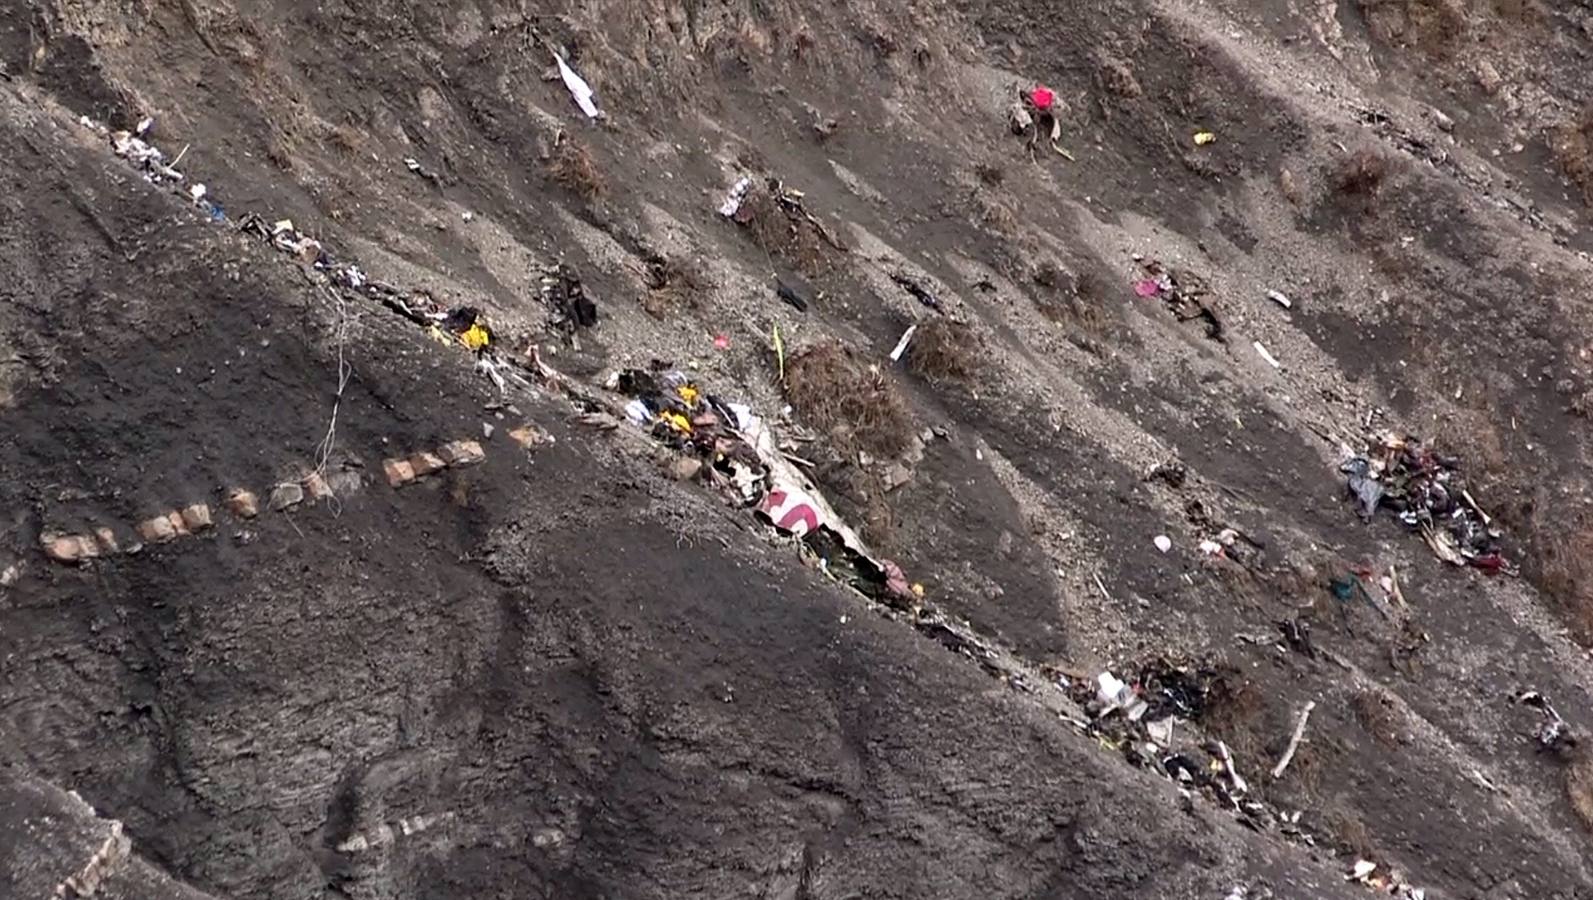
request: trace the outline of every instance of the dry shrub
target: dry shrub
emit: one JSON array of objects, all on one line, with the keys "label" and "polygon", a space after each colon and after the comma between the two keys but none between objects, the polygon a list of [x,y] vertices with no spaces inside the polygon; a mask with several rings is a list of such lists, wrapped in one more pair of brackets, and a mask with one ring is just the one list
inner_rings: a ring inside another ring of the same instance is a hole
[{"label": "dry shrub", "polygon": [[1119,98],[1127,100],[1139,98],[1143,93],[1143,89],[1128,64],[1116,56],[1103,53],[1098,56],[1098,76],[1102,85],[1107,92]]},{"label": "dry shrub", "polygon": [[917,329],[907,355],[908,367],[915,373],[933,379],[966,380],[975,375],[981,363],[981,347],[978,339],[969,326],[938,316]]},{"label": "dry shrub", "polygon": [[1322,830],[1333,842],[1336,849],[1346,855],[1361,859],[1375,860],[1380,858],[1376,847],[1364,822],[1356,812],[1339,803],[1327,808],[1322,817]]},{"label": "dry shrub", "polygon": [[682,310],[698,310],[702,307],[701,296],[712,287],[712,282],[695,261],[679,257],[656,256],[647,260],[645,283],[650,290],[639,299],[643,309],[654,318],[663,319]]},{"label": "dry shrub", "polygon": [[899,550],[896,544],[897,528],[897,516],[891,504],[884,480],[876,473],[871,472],[867,477],[866,496],[862,517],[862,536],[876,551],[890,553]]},{"label": "dry shrub", "polygon": [[265,154],[267,159],[280,170],[285,172],[293,170],[295,166],[294,153],[294,141],[282,131],[274,129],[268,141]]},{"label": "dry shrub", "polygon": [[1536,23],[1542,20],[1544,9],[1536,0],[1492,0],[1492,9],[1495,15],[1502,19],[1519,22]]},{"label": "dry shrub", "polygon": [[1392,702],[1380,693],[1372,690],[1360,690],[1351,697],[1351,710],[1362,729],[1378,743],[1387,746],[1397,745],[1400,729],[1400,718]]},{"label": "dry shrub", "polygon": [[1447,54],[1459,45],[1470,25],[1463,0],[1356,0],[1372,36],[1383,43],[1414,48],[1432,54]]},{"label": "dry shrub", "polygon": [[562,133],[555,141],[553,148],[546,158],[546,169],[549,176],[557,183],[588,201],[594,200],[606,193],[606,181],[596,166],[588,149],[584,144]]},{"label": "dry shrub", "polygon": [[1370,200],[1375,198],[1382,190],[1390,172],[1390,165],[1386,156],[1372,148],[1362,148],[1338,160],[1331,173],[1330,182],[1334,190],[1342,195]]},{"label": "dry shrub", "polygon": [[882,455],[892,455],[906,448],[913,433],[913,425],[904,399],[894,383],[876,366],[867,365],[841,344],[831,341],[812,346],[794,355],[787,361],[784,386],[787,398],[798,413],[814,426],[828,432],[835,446],[843,455],[852,456],[858,448]]},{"label": "dry shrub", "polygon": [[1003,168],[998,165],[989,163],[980,163],[975,165],[974,172],[980,182],[989,187],[998,187],[1003,184],[1005,175]]},{"label": "dry shrub", "polygon": [[1572,807],[1578,817],[1589,831],[1593,831],[1593,753],[1583,749],[1566,769],[1566,791]]},{"label": "dry shrub", "polygon": [[1265,724],[1266,703],[1263,693],[1253,682],[1241,678],[1238,673],[1230,670],[1214,683],[1201,723],[1212,735],[1223,741],[1246,768],[1254,769],[1264,763],[1266,744],[1270,737]]},{"label": "dry shrub", "polygon": [[1534,526],[1533,556],[1525,567],[1527,579],[1551,600],[1570,629],[1574,638],[1585,646],[1593,646],[1593,526],[1583,520],[1563,527],[1556,523],[1540,522]]},{"label": "dry shrub", "polygon": [[998,234],[1010,234],[1017,225],[1016,216],[1008,206],[999,200],[981,193],[977,198],[978,221]]},{"label": "dry shrub", "polygon": [[346,157],[358,156],[365,146],[365,137],[363,132],[352,124],[344,123],[331,128],[327,135],[327,143],[339,154]]},{"label": "dry shrub", "polygon": [[758,181],[749,189],[734,219],[747,229],[756,243],[772,256],[786,260],[804,274],[812,276],[822,275],[826,268],[826,245],[810,222],[794,218],[785,211],[765,182]]},{"label": "dry shrub", "polygon": [[1581,192],[1584,202],[1593,205],[1593,106],[1589,106],[1578,118],[1560,125],[1550,136],[1550,145],[1554,155],[1563,172]]},{"label": "dry shrub", "polygon": [[1089,272],[1069,273],[1052,262],[1042,263],[1033,276],[1038,285],[1049,289],[1046,296],[1034,298],[1036,309],[1048,319],[1056,323],[1073,327],[1086,334],[1098,334],[1105,322],[1102,310],[1105,294],[1104,285],[1099,277]]}]

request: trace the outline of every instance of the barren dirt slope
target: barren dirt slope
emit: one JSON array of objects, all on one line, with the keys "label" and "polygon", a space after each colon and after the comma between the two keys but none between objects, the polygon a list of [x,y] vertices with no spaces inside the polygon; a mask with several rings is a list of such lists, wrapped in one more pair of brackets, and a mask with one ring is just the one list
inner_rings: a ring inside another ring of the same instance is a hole
[{"label": "barren dirt slope", "polygon": [[[1589,406],[1587,200],[1593,193],[1593,11],[1574,3],[1456,0],[1281,2],[631,2],[446,4],[0,1],[0,511],[0,758],[7,776],[0,847],[15,895],[349,897],[1578,897],[1593,896],[1593,760],[1586,755],[1593,607],[1584,430]],[[705,392],[759,411],[842,519],[919,589],[864,593],[715,484],[723,457],[692,468],[678,444],[628,423],[608,375],[657,360],[689,371]],[[1453,507],[1498,532],[1503,558],[1448,564],[1386,508],[1360,518],[1338,466],[1380,430],[1453,454],[1469,495]],[[1061,153],[1008,132],[1015,90],[1042,81],[1061,95]],[[563,262],[597,305],[595,325],[551,326],[539,267]],[[1159,705],[1138,725],[1092,701],[1104,669]],[[493,339],[479,358],[422,313],[479,308]],[[114,135],[151,116],[146,137],[185,178],[148,177]],[[554,51],[590,82],[606,119],[588,120],[559,79]],[[1539,740],[1550,714],[1519,696],[1545,697],[1572,740]],[[717,210],[744,175],[751,189],[735,218]],[[1312,712],[1287,767],[1272,776],[1308,703]]]}]

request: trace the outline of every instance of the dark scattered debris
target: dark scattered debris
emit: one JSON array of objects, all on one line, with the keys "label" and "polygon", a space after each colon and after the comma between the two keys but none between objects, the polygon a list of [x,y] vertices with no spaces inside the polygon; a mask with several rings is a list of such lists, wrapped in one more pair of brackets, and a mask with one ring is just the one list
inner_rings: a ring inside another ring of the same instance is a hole
[{"label": "dark scattered debris", "polygon": [[1187,467],[1180,462],[1173,460],[1158,464],[1146,475],[1146,480],[1154,480],[1159,481],[1176,490],[1183,488],[1187,480]]},{"label": "dark scattered debris", "polygon": [[1398,437],[1388,431],[1369,436],[1364,453],[1345,460],[1339,468],[1347,477],[1346,492],[1357,501],[1359,515],[1369,520],[1381,509],[1389,511],[1408,528],[1420,532],[1436,556],[1447,563],[1477,568],[1487,573],[1516,573],[1501,551],[1502,533],[1493,527],[1491,518],[1478,507],[1466,484],[1457,458],[1440,454],[1413,437]]},{"label": "dark scattered debris", "polygon": [[1311,639],[1311,626],[1309,621],[1299,616],[1292,618],[1278,621],[1277,625],[1285,641],[1290,648],[1312,659],[1316,659],[1317,653]]},{"label": "dark scattered debris", "polygon": [[1198,321],[1204,325],[1206,338],[1226,344],[1225,328],[1216,313],[1203,299],[1210,293],[1204,280],[1188,272],[1177,273],[1154,260],[1141,262],[1146,276],[1134,284],[1136,295],[1147,298],[1158,297],[1179,322]]},{"label": "dark scattered debris", "polygon": [[780,299],[800,312],[806,312],[810,305],[811,290],[799,282],[776,277],[776,294]]},{"label": "dark scattered debris", "polygon": [[1137,667],[1126,682],[1105,671],[1093,681],[1071,681],[1068,693],[1085,709],[1089,719],[1086,731],[1120,750],[1127,760],[1137,766],[1160,772],[1190,792],[1204,793],[1238,814],[1242,823],[1259,830],[1270,827],[1275,817],[1265,805],[1251,798],[1249,785],[1236,768],[1230,748],[1221,740],[1199,740],[1180,726],[1201,721],[1231,695],[1228,683],[1230,673],[1214,666],[1156,657]]},{"label": "dark scattered debris", "polygon": [[598,313],[596,305],[586,294],[580,278],[572,268],[561,263],[542,267],[540,283],[541,298],[546,308],[546,321],[549,329],[565,336],[566,340],[573,340],[578,328],[589,328],[597,325]]},{"label": "dark scattered debris", "polygon": [[1521,692],[1515,696],[1515,702],[1539,710],[1543,717],[1536,733],[1536,737],[1540,750],[1562,756],[1568,756],[1577,746],[1578,740],[1570,727],[1548,700],[1538,691],[1529,689]]},{"label": "dark scattered debris", "polygon": [[893,273],[890,278],[901,286],[925,306],[938,312],[942,309],[940,300],[917,280],[903,273]]}]

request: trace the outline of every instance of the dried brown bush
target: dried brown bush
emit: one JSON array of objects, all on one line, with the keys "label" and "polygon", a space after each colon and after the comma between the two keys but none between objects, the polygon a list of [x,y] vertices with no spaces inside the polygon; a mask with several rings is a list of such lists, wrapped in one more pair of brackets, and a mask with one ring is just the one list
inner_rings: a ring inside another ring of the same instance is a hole
[{"label": "dried brown bush", "polygon": [[1122,59],[1102,51],[1097,57],[1099,81],[1108,93],[1123,99],[1136,99],[1143,95],[1143,89],[1129,65]]},{"label": "dried brown bush", "polygon": [[695,261],[679,257],[656,256],[648,260],[644,280],[649,291],[639,299],[643,308],[650,316],[661,319],[683,310],[701,309],[703,292],[712,288],[712,282]]},{"label": "dried brown bush", "polygon": [[1400,723],[1397,711],[1389,700],[1376,691],[1368,690],[1360,690],[1351,697],[1351,709],[1358,723],[1376,742],[1385,746],[1392,746],[1398,743]]},{"label": "dried brown bush", "polygon": [[908,351],[907,358],[908,367],[915,373],[933,379],[965,380],[975,376],[981,363],[981,348],[978,338],[967,325],[937,317],[918,327]]},{"label": "dried brown bush", "polygon": [[1453,51],[1465,36],[1469,26],[1464,0],[1356,0],[1371,35],[1377,40],[1390,45],[1409,47],[1431,54],[1442,55]]},{"label": "dried brown bush", "polygon": [[784,385],[786,395],[795,410],[813,426],[828,432],[835,447],[845,456],[853,456],[858,448],[882,455],[896,454],[907,446],[913,433],[913,425],[904,399],[894,383],[877,367],[868,366],[841,344],[831,341],[812,346],[794,355],[787,361]]},{"label": "dried brown bush", "polygon": [[1588,830],[1593,831],[1593,752],[1582,750],[1566,769],[1566,791],[1573,809]]},{"label": "dried brown bush", "polygon": [[1201,723],[1211,734],[1224,742],[1246,767],[1254,768],[1264,763],[1266,743],[1272,735],[1265,722],[1266,706],[1264,694],[1255,684],[1229,669],[1214,684]]},{"label": "dried brown bush", "polygon": [[1354,858],[1376,860],[1380,858],[1369,831],[1360,816],[1352,810],[1340,804],[1335,804],[1327,809],[1322,816],[1323,831],[1333,842],[1338,850]]},{"label": "dried brown bush", "polygon": [[1593,105],[1578,117],[1561,125],[1553,131],[1550,137],[1550,146],[1558,163],[1565,174],[1580,191],[1585,203],[1593,204]]},{"label": "dried brown bush", "polygon": [[1103,283],[1099,277],[1089,272],[1069,273],[1052,262],[1045,262],[1032,275],[1036,284],[1049,289],[1045,294],[1034,298],[1036,309],[1048,319],[1059,324],[1070,326],[1085,334],[1099,334],[1105,322],[1102,310],[1105,295]]},{"label": "dried brown bush", "polygon": [[1543,521],[1540,517],[1533,525],[1532,556],[1525,567],[1527,579],[1551,600],[1570,629],[1574,638],[1586,646],[1593,646],[1593,526],[1586,522],[1558,523]]},{"label": "dried brown bush", "polygon": [[1372,148],[1362,148],[1338,160],[1331,173],[1330,182],[1334,190],[1345,196],[1357,197],[1369,200],[1376,197],[1384,186],[1390,171],[1389,161],[1384,155]]},{"label": "dried brown bush", "polygon": [[327,135],[327,143],[339,154],[345,156],[356,156],[363,150],[365,143],[365,136],[360,129],[349,123],[344,123],[331,128]]},{"label": "dried brown bush", "polygon": [[810,222],[796,219],[789,215],[765,183],[757,181],[748,191],[734,220],[745,227],[755,242],[769,254],[787,261],[805,274],[812,276],[823,274],[827,266],[826,245]]},{"label": "dried brown bush", "polygon": [[554,181],[588,201],[595,200],[606,192],[606,182],[585,145],[562,133],[555,141],[554,146],[546,158],[546,172]]}]

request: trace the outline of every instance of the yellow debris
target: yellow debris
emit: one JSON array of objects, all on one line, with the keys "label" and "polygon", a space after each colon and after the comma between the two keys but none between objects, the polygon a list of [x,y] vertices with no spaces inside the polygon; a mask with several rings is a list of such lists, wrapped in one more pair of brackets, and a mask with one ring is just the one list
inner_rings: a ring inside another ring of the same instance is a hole
[{"label": "yellow debris", "polygon": [[681,414],[666,410],[658,414],[658,419],[682,434],[692,434],[692,427],[688,418]]},{"label": "yellow debris", "polygon": [[681,385],[677,388],[677,393],[686,404],[690,407],[695,407],[700,396],[700,390],[694,385],[689,383]]},{"label": "yellow debris", "polygon": [[434,324],[428,328],[428,335],[435,341],[444,345],[451,345],[454,341],[441,328]]},{"label": "yellow debris", "polygon": [[478,350],[488,345],[490,338],[489,332],[478,321],[472,324],[470,328],[459,335],[460,342],[473,351]]},{"label": "yellow debris", "polygon": [[1193,137],[1194,143],[1198,146],[1203,146],[1212,143],[1216,140],[1216,135],[1208,131],[1197,132]]},{"label": "yellow debris", "polygon": [[920,583],[913,583],[911,586],[911,590],[915,597],[922,599],[925,595],[925,587]]}]

